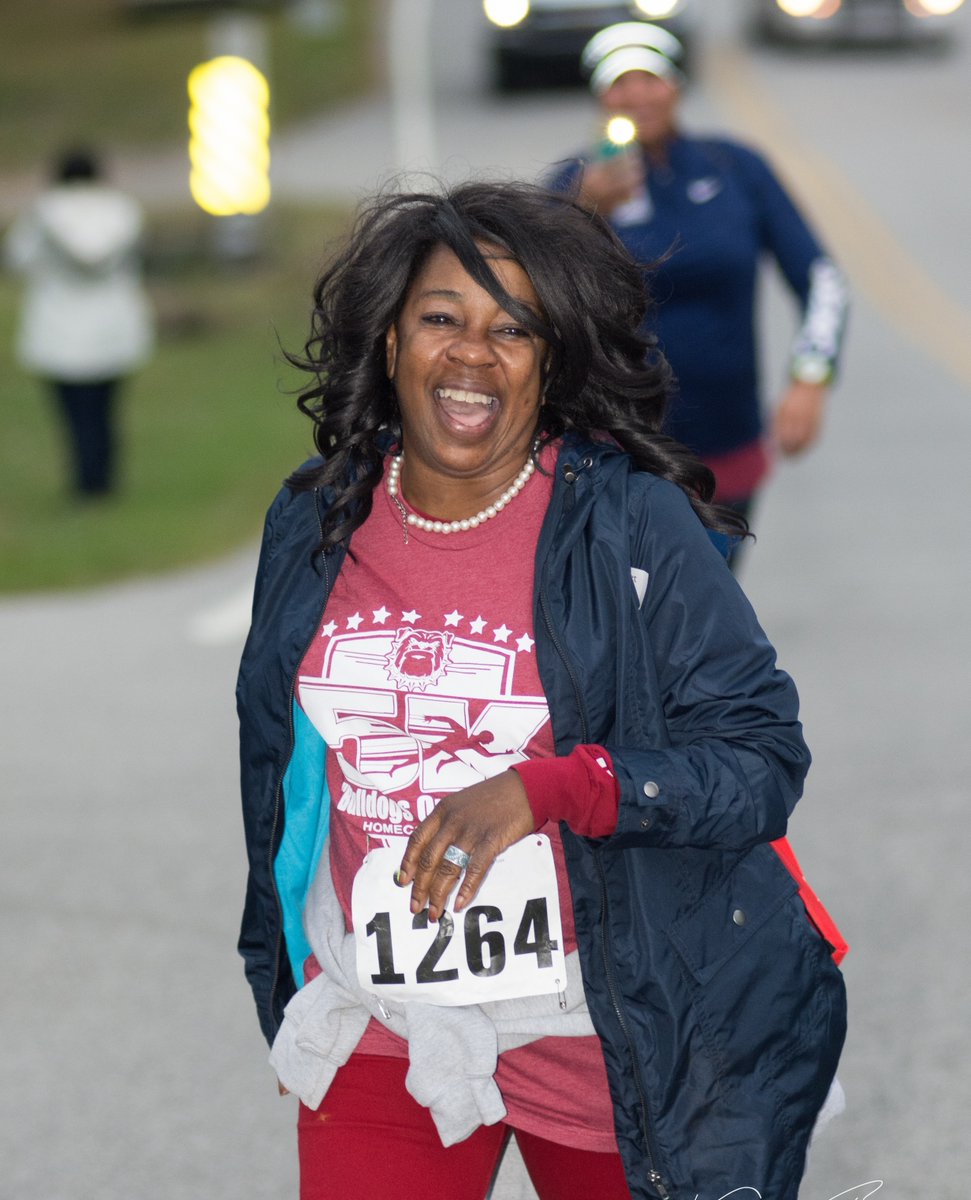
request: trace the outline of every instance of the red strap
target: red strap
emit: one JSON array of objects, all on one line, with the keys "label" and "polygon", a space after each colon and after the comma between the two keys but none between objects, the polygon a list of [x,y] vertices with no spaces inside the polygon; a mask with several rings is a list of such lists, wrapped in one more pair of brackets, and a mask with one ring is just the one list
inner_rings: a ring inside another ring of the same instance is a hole
[{"label": "red strap", "polygon": [[833,948],[832,958],[838,966],[848,951],[849,947],[832,918],[806,880],[796,857],[786,837],[770,843],[799,886],[798,890],[810,920],[820,934]]}]

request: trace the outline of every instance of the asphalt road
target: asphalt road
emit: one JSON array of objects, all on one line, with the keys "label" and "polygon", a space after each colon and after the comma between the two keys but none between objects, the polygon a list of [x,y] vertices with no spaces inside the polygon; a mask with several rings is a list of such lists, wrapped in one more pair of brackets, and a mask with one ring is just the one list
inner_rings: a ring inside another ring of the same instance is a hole
[{"label": "asphalt road", "polygon": [[[840,1072],[849,1107],[813,1149],[804,1200],[865,1196],[879,1179],[886,1197],[959,1200],[971,1179],[969,1039],[968,880],[970,561],[967,450],[971,443],[971,285],[965,263],[971,47],[971,11],[957,52],[946,58],[750,55],[732,41],[734,8],[726,3],[706,23],[707,68],[688,99],[688,124],[745,132],[780,161],[851,273],[855,294],[850,351],[822,445],[805,461],[780,468],[766,496],[743,582],[800,690],[815,766],[791,833],[805,869],[849,937],[850,1033]],[[4,1072],[0,1095],[0,1200],[283,1200],[296,1194],[292,1101],[278,1099],[234,948],[243,883],[243,848],[237,813],[233,687],[254,549],[206,569],[83,593],[0,601],[4,735],[0,750],[0,953]],[[597,119],[583,94],[511,102],[482,94],[481,57],[467,29],[475,6],[446,5],[435,31],[445,68],[437,81],[439,172],[529,174],[592,136]],[[393,155],[386,109],[378,100],[279,138],[275,151],[277,194],[357,196],[385,175]],[[182,168],[164,157],[121,166],[134,186],[180,196]],[[778,371],[792,316],[774,286],[764,299],[770,372]],[[526,1200],[533,1195],[511,1155],[496,1189],[497,1200]]]}]

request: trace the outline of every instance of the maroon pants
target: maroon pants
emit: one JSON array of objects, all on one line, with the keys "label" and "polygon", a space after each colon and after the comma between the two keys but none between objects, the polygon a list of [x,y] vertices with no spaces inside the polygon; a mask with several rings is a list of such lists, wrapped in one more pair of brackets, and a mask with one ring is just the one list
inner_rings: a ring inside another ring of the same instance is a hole
[{"label": "maroon pants", "polygon": [[[510,1131],[508,1125],[481,1126],[463,1142],[444,1149],[428,1110],[417,1103],[405,1090],[406,1060],[380,1056],[354,1055],[338,1073],[318,1111],[300,1105],[298,1128],[300,1171],[300,1200],[445,1200],[486,1200]],[[516,1130],[516,1139],[539,1200],[631,1200],[619,1154],[583,1151]]]}]

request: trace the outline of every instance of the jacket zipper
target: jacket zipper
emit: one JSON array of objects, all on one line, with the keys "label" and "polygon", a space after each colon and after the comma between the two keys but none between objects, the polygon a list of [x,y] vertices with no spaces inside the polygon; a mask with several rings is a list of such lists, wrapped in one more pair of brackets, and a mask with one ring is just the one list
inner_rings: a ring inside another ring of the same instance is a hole
[{"label": "jacket zipper", "polygon": [[601,950],[608,990],[615,1015],[627,1042],[639,1099],[641,1125],[648,1165],[647,1179],[662,1200],[669,1200],[669,1195],[663,1177],[657,1169],[657,1154],[648,1117],[646,1094],[632,1036],[617,988],[613,965],[607,941],[607,925],[609,913],[609,904],[605,871],[603,866],[602,851],[598,849],[594,852],[601,883],[602,909],[601,930]]},{"label": "jacket zipper", "polygon": [[[539,596],[540,606],[546,631],[558,654],[569,676],[575,694],[581,726],[581,744],[586,744],[590,742],[587,718],[582,698],[582,689],[571,660],[555,629],[549,609],[547,594],[547,583],[549,575],[549,554],[547,553],[543,566]],[[564,464],[562,472],[564,480],[572,487],[577,477],[578,469],[569,464]],[[584,460],[579,469],[583,470],[592,465],[592,461]]]},{"label": "jacket zipper", "polygon": [[[647,1180],[661,1200],[671,1200],[663,1177],[657,1168],[658,1157],[648,1117],[646,1093],[633,1039],[618,991],[607,939],[609,904],[606,879],[601,850],[595,850],[595,859],[601,884],[601,951],[611,1004],[626,1041],[639,1101],[642,1134],[644,1139],[648,1169]],[[553,625],[546,594],[549,557],[543,568],[543,578],[540,590],[540,604],[546,630],[568,674],[574,689],[581,728],[581,743],[590,743],[589,731],[582,690],[571,660]],[[575,469],[571,476],[565,472],[566,481],[572,485],[577,477]],[[591,464],[584,460],[581,469]]]},{"label": "jacket zipper", "polygon": [[[300,664],[311,646],[323,616],[330,590],[330,583],[326,554],[321,554],[324,577],[324,600],[305,645],[297,660],[297,664],[290,681],[288,708],[289,750],[275,789],[274,814],[270,833],[268,866],[277,907],[279,929],[275,949],[274,970],[269,997],[271,1018],[280,975],[279,966],[284,935],[282,904],[277,887],[274,866],[274,852],[275,836],[281,809],[282,785],[293,754],[295,739],[293,712],[296,679]],[[319,509],[318,493],[315,491],[315,503],[322,540],[323,532]],[[296,978],[293,983],[299,987]]]},{"label": "jacket zipper", "polygon": [[540,605],[543,615],[546,631],[569,675],[576,697],[581,727],[581,744],[588,744],[590,740],[587,720],[585,711],[582,701],[582,693],[578,678],[553,625],[547,602],[544,578],[544,583],[540,591]]}]

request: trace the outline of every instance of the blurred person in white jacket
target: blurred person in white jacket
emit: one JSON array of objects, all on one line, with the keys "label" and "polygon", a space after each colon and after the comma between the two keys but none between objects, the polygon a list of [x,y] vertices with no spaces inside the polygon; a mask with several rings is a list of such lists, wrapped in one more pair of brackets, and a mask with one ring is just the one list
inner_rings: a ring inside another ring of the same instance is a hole
[{"label": "blurred person in white jacket", "polygon": [[4,254],[7,265],[27,278],[17,342],[18,358],[24,367],[50,383],[66,427],[76,493],[88,498],[110,494],[117,482],[115,402],[120,382],[148,358],[154,343],[154,323],[150,304],[142,283],[140,250],[144,219],[137,201],[104,182],[98,160],[87,151],[75,150],[64,154],[56,166],[53,184],[12,225],[5,239]]}]

